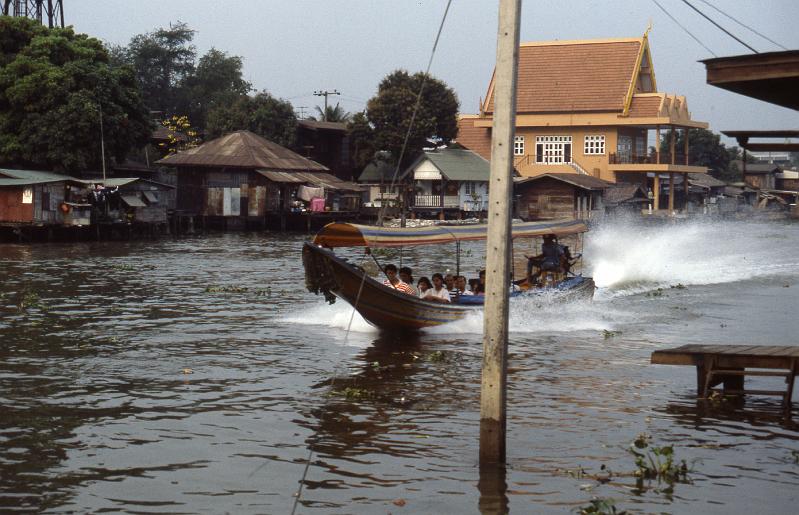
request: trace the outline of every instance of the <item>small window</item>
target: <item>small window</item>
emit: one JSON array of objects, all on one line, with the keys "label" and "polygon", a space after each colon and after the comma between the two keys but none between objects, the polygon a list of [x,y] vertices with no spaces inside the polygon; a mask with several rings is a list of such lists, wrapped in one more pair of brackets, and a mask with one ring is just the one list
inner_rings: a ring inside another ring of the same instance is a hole
[{"label": "small window", "polygon": [[41,195],[41,209],[44,211],[51,211],[50,192],[46,191],[43,191]]},{"label": "small window", "polygon": [[515,136],[514,141],[514,156],[523,156],[525,152],[524,151],[524,145],[525,141],[524,136]]},{"label": "small window", "polygon": [[584,143],[584,155],[605,155],[605,135],[586,135]]},{"label": "small window", "polygon": [[29,204],[33,203],[33,189],[29,187],[27,187],[23,189],[22,199],[22,203],[25,204]]}]

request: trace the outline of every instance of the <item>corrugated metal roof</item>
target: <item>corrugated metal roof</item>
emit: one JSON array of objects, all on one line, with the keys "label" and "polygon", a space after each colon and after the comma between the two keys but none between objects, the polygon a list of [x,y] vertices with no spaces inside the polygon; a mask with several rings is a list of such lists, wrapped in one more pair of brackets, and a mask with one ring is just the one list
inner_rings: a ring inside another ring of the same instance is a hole
[{"label": "corrugated metal roof", "polygon": [[142,192],[146,200],[150,203],[155,203],[159,202],[159,199],[157,193],[152,191],[145,191],[143,192]]},{"label": "corrugated metal roof", "polygon": [[448,148],[439,150],[425,152],[403,172],[402,177],[412,173],[414,169],[426,160],[430,161],[441,173],[447,180],[458,181],[476,181],[487,182],[490,177],[490,169],[489,162],[484,158],[471,150],[453,149]]},{"label": "corrugated metal roof", "polygon": [[34,184],[50,182],[69,181],[77,182],[79,180],[71,176],[45,171],[26,170],[6,169],[0,169],[0,178],[17,179],[29,181],[29,184]]},{"label": "corrugated metal roof", "polygon": [[310,120],[298,120],[298,126],[313,130],[327,130],[341,132],[347,132],[347,126],[345,123]]},{"label": "corrugated metal roof", "polygon": [[[621,183],[617,183],[612,185],[603,192],[603,199],[606,204],[619,204],[625,202],[639,200],[647,200],[647,194],[640,185],[636,184]],[[637,200],[635,196],[639,197]]]},{"label": "corrugated metal roof", "polygon": [[578,187],[583,189],[594,190],[603,190],[610,187],[611,183],[589,175],[565,173],[546,173],[537,176],[521,179],[515,182],[519,185],[532,182],[546,177],[558,180]]},{"label": "corrugated metal roof", "polygon": [[689,173],[689,184],[691,184],[707,188],[718,187],[722,187],[726,186],[726,183],[711,176],[706,174]]},{"label": "corrugated metal roof", "polygon": [[288,183],[307,183],[322,187],[326,189],[346,191],[362,191],[363,187],[354,183],[342,180],[330,174],[319,172],[293,172],[266,170],[256,170],[256,172],[269,179],[275,182]]},{"label": "corrugated metal roof", "polygon": [[0,178],[0,186],[7,186],[11,187],[16,186],[28,186],[38,184],[42,184],[56,182],[60,182],[56,180],[47,179],[41,180],[21,179],[11,178]]},{"label": "corrugated metal roof", "polygon": [[301,156],[292,151],[251,132],[247,131],[237,131],[205,143],[197,147],[183,151],[167,156],[155,163],[171,166],[227,167],[236,168],[257,168],[273,170],[328,171],[328,168],[321,164]]},{"label": "corrugated metal roof", "polygon": [[122,201],[131,207],[146,207],[146,205],[137,194],[130,193],[132,194],[126,194],[120,195]]},{"label": "corrugated metal roof", "polygon": [[371,183],[390,182],[396,170],[396,164],[392,163],[389,152],[378,152],[374,158],[366,165],[358,179],[359,182],[366,183]]}]

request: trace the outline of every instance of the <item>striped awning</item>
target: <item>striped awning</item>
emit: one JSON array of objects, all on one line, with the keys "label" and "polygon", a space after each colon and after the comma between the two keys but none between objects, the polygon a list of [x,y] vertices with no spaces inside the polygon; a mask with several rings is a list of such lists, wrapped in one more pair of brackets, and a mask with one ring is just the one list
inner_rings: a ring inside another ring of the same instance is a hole
[{"label": "striped awning", "polygon": [[[329,248],[340,247],[402,247],[486,239],[488,226],[484,224],[474,225],[448,226],[441,225],[413,228],[387,228],[344,223],[330,223],[318,232],[313,243]],[[550,234],[561,236],[586,232],[588,228],[584,222],[573,220],[557,220],[537,222],[521,222],[512,224],[512,239],[538,237]]]}]

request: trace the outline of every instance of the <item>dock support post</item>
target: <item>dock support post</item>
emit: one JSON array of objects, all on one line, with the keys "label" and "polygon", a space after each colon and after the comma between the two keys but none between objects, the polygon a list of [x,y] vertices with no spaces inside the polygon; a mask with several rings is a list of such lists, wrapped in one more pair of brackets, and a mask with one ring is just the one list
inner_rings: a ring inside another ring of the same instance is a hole
[{"label": "dock support post", "polygon": [[490,166],[490,192],[489,196],[486,277],[481,395],[479,462],[481,467],[494,466],[506,462],[506,407],[508,311],[508,281],[510,266],[510,204],[512,197],[512,155],[515,126],[516,82],[518,64],[521,0],[500,0],[495,85],[495,109],[492,133],[492,158]]}]

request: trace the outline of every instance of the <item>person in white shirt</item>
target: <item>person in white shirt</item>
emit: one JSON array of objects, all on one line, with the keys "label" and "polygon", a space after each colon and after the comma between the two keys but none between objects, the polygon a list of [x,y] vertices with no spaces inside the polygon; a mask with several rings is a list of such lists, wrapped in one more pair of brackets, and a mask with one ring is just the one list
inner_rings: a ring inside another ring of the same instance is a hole
[{"label": "person in white shirt", "polygon": [[418,296],[422,299],[426,297],[427,292],[432,289],[432,284],[427,277],[421,277],[417,284]]},{"label": "person in white shirt", "polygon": [[432,301],[442,303],[451,303],[451,298],[449,292],[444,284],[444,279],[441,273],[436,273],[432,275],[433,287],[427,290],[423,298]]},{"label": "person in white shirt", "polygon": [[469,288],[467,284],[465,276],[460,275],[455,277],[455,285],[460,295],[472,295],[474,294]]}]

